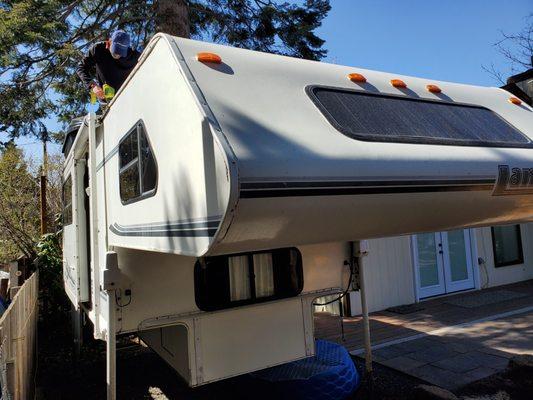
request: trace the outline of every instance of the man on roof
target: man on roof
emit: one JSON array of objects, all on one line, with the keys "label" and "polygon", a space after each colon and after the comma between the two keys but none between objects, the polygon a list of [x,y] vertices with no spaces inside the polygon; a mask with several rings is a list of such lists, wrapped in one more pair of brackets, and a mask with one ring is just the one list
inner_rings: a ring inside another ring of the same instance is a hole
[{"label": "man on roof", "polygon": [[105,100],[103,86],[106,84],[112,88],[114,92],[118,91],[139,60],[140,53],[130,47],[131,40],[129,35],[122,30],[115,30],[109,40],[96,43],[92,45],[77,67],[76,72],[86,87],[100,100]]}]

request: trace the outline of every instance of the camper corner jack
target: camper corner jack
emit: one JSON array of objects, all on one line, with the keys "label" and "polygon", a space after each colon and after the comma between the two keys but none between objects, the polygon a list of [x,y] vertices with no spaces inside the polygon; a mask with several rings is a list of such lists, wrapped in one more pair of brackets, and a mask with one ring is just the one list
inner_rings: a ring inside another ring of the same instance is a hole
[{"label": "camper corner jack", "polygon": [[364,267],[364,258],[369,254],[369,244],[367,240],[364,240],[356,242],[356,255],[358,259],[359,273],[360,280],[359,285],[364,332],[365,356],[365,365],[367,374],[371,377],[373,372],[372,363],[372,356],[370,334],[369,318],[366,294],[365,286]]},{"label": "camper corner jack", "polygon": [[108,316],[106,338],[106,372],[107,394],[107,400],[116,400],[116,339],[115,300],[115,292],[119,276],[118,260],[118,256],[116,252],[110,251],[106,253],[106,267],[103,273],[102,287],[107,294],[108,298],[107,304],[108,306]]}]

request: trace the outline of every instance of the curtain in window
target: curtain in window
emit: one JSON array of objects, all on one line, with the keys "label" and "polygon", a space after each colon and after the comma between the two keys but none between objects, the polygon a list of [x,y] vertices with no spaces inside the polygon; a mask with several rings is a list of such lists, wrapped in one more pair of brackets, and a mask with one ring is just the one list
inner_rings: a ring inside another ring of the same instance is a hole
[{"label": "curtain in window", "polygon": [[248,256],[235,256],[229,258],[228,262],[229,270],[230,292],[230,300],[235,301],[249,299],[251,298],[250,287],[250,283],[248,261]]},{"label": "curtain in window", "polygon": [[274,295],[274,281],[273,268],[272,253],[260,253],[253,255],[253,259],[255,280],[256,298],[272,296]]}]

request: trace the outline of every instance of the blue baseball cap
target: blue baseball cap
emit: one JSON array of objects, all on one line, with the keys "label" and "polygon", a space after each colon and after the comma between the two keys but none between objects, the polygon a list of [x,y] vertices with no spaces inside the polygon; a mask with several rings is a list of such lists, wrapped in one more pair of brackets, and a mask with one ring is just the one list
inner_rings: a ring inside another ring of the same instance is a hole
[{"label": "blue baseball cap", "polygon": [[129,46],[130,48],[130,36],[125,31],[121,30],[117,30],[112,33],[110,40],[111,40],[110,52],[117,54],[123,57],[127,57],[128,51]]}]

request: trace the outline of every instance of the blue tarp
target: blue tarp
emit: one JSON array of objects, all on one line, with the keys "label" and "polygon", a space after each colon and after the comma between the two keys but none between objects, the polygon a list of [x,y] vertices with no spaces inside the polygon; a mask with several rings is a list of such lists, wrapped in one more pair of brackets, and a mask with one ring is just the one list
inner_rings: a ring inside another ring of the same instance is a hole
[{"label": "blue tarp", "polygon": [[337,344],[321,340],[316,340],[316,356],[255,372],[250,375],[254,378],[274,385],[277,393],[282,393],[284,397],[296,400],[316,400],[320,399],[333,400],[346,399],[360,384],[359,375],[349,354],[345,348]]}]

